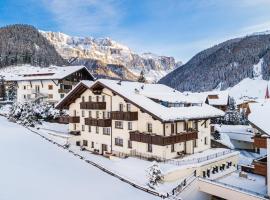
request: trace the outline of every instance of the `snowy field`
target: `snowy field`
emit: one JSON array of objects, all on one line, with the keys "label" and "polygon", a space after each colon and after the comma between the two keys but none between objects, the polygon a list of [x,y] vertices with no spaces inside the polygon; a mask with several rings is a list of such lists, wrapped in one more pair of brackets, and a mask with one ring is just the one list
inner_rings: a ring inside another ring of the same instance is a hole
[{"label": "snowy field", "polygon": [[91,166],[75,157],[71,154],[53,144],[41,139],[41,137],[18,125],[7,121],[4,117],[0,117],[0,154],[1,158],[0,173],[0,200],[13,200],[17,199],[24,200],[34,200],[63,199],[67,200],[72,199],[123,199],[138,199],[142,200],[151,199],[157,199],[157,197],[151,195],[136,189],[125,183],[115,178],[104,173],[96,168]]}]

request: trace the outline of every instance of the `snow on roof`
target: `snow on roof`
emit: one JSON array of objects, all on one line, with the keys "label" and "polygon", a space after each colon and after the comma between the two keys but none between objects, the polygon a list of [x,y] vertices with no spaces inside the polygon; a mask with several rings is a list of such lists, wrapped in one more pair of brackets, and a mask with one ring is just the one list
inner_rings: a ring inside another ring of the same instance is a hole
[{"label": "snow on roof", "polygon": [[216,124],[215,126],[215,130],[219,131],[217,132],[223,133],[228,135],[230,139],[234,140],[250,142],[253,142],[252,136],[253,138],[254,134],[251,126],[241,125],[220,125]]},{"label": "snow on roof", "polygon": [[269,121],[270,107],[270,101],[269,99],[265,99],[263,103],[254,103],[250,105],[250,108],[251,112],[248,117],[248,120],[253,124],[260,129],[266,134],[270,135],[270,125]]},{"label": "snow on roof", "polygon": [[62,79],[71,74],[84,68],[90,73],[85,66],[68,66],[62,67],[58,66],[42,67],[37,67],[29,65],[23,65],[21,66],[17,66],[7,67],[0,70],[0,76],[3,76],[6,81],[13,81],[34,80],[44,80],[53,79],[55,80]]},{"label": "snow on roof", "polygon": [[216,117],[224,116],[224,112],[221,111],[213,107],[206,104],[202,104],[201,106],[181,107],[166,107],[160,104],[155,102],[148,97],[147,96],[151,90],[151,94],[158,94],[162,95],[162,93],[172,89],[166,86],[159,84],[149,84],[134,82],[123,81],[121,82],[113,80],[99,79],[93,85],[99,82],[107,87],[133,102],[134,103],[161,119],[165,121],[195,119],[209,118]]}]

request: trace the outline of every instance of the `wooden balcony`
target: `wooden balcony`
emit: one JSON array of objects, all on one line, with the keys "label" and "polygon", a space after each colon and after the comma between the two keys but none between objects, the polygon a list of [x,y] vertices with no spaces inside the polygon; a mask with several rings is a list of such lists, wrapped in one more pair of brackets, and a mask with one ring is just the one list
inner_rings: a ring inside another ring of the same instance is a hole
[{"label": "wooden balcony", "polygon": [[79,134],[80,136],[80,131],[70,131],[69,134],[78,136]]},{"label": "wooden balcony", "polygon": [[265,137],[263,137],[255,135],[253,138],[254,139],[254,143],[255,147],[260,148],[267,148],[267,138]]},{"label": "wooden balcony", "polygon": [[62,88],[58,89],[58,93],[67,93],[72,90],[70,89],[60,89]]},{"label": "wooden balcony", "polygon": [[69,119],[69,123],[80,123],[80,117],[78,116],[70,116]]},{"label": "wooden balcony", "polygon": [[174,144],[182,142],[190,141],[191,140],[198,139],[198,133],[195,131],[191,132],[187,132],[181,133],[175,135],[169,136],[165,136],[157,135],[146,133],[142,133],[138,131],[133,131],[135,132],[130,132],[130,140],[133,141],[139,142],[146,143],[163,146],[168,145]]},{"label": "wooden balcony", "polygon": [[105,110],[106,108],[106,102],[81,102],[80,104],[80,108],[83,109],[88,109],[101,110]]},{"label": "wooden balcony", "polygon": [[112,123],[112,120],[110,119],[99,119],[89,118],[85,118],[85,125],[95,126],[104,127],[110,127]]},{"label": "wooden balcony", "polygon": [[126,112],[116,111],[112,111],[111,114],[111,118],[114,120],[121,120],[130,121],[134,121],[138,120],[138,112]]},{"label": "wooden balcony", "polygon": [[253,161],[254,167],[254,173],[257,174],[264,176],[267,176],[267,157],[264,157]]}]

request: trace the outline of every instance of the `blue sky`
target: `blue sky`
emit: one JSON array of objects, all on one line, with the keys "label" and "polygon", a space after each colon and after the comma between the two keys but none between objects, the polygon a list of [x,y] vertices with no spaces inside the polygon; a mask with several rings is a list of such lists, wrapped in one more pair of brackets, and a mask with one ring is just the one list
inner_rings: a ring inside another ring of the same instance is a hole
[{"label": "blue sky", "polygon": [[246,35],[255,32],[270,30],[270,0],[0,0],[0,25],[3,26],[8,24],[21,23],[31,24],[42,30],[60,31],[72,35],[80,36],[109,37],[126,45],[140,53],[145,52],[151,52],[163,55],[173,56],[178,60],[186,61],[200,51],[206,48],[228,39]]}]

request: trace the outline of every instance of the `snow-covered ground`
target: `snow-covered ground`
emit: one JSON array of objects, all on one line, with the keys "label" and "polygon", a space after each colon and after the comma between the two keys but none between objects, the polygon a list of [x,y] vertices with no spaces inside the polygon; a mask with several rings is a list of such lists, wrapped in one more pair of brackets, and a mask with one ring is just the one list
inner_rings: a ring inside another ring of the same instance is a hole
[{"label": "snow-covered ground", "polygon": [[104,173],[98,169],[89,165],[66,151],[42,139],[27,129],[17,124],[9,122],[4,117],[0,117],[0,155],[1,159],[0,172],[0,200],[7,200],[14,199],[28,200],[69,199],[83,199],[87,198],[92,199],[156,199],[158,198],[134,188],[109,175]]}]

